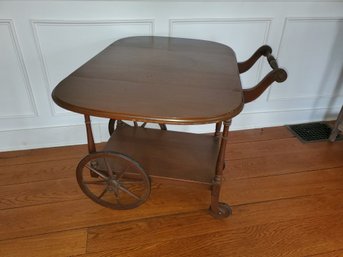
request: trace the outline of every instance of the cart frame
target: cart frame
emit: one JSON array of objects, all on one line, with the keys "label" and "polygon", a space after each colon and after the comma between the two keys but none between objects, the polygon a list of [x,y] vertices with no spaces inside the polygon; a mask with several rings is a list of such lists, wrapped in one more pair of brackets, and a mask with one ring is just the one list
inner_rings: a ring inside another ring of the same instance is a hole
[{"label": "cart frame", "polygon": [[[211,215],[217,218],[223,218],[227,217],[231,214],[231,210],[230,206],[219,201],[223,175],[223,171],[225,167],[225,154],[228,141],[229,128],[231,124],[231,119],[215,120],[215,130],[213,140],[217,148],[214,147],[216,152],[214,157],[215,167],[213,167],[214,174],[210,181],[206,182],[195,178],[193,182],[199,182],[210,186],[211,194],[211,201],[209,209]],[[274,82],[282,82],[286,80],[287,74],[284,69],[280,69],[276,60],[273,56],[271,47],[264,45],[257,50],[248,60],[237,64],[237,69],[240,74],[249,70],[261,56],[265,56],[272,70],[255,86],[251,88],[242,90],[243,104],[251,102],[257,98]],[[118,150],[125,149],[124,142],[120,141],[120,134],[128,133],[130,135],[139,136],[139,133],[151,133],[151,139],[155,135],[161,140],[169,136],[177,138],[185,137],[190,133],[166,131],[165,124],[168,124],[168,120],[153,120],[153,122],[160,122],[161,131],[157,132],[145,127],[146,122],[151,122],[151,120],[133,118],[129,119],[134,122],[135,126],[130,129],[118,129],[118,134],[113,128],[113,121],[111,115],[109,124],[111,137],[107,145],[112,145],[105,148],[104,153],[119,155],[120,158],[130,158],[137,161],[132,155],[131,157],[128,150],[122,157]],[[75,110],[84,114],[87,137],[88,149],[89,155],[98,153],[94,140],[91,123],[90,114],[85,111],[79,110]],[[70,107],[62,101],[55,91],[53,98],[57,104],[65,108]],[[107,176],[110,177],[111,184],[106,184],[111,190],[115,189],[117,184],[113,184],[115,180],[112,170]],[[104,173],[100,173],[94,169],[90,168],[90,172],[96,172],[93,177],[105,177]],[[181,177],[183,178],[171,178],[169,179],[189,181],[193,179]],[[232,113],[231,116],[236,116],[243,106],[237,108],[236,113]],[[173,121],[172,124],[184,124],[184,122]],[[137,122],[144,122],[142,127],[137,126]],[[154,177],[148,169],[147,175]],[[82,182],[79,181],[80,187],[84,190]],[[118,149],[112,147],[119,143]],[[201,122],[197,121],[193,124],[201,124]],[[126,207],[121,205],[119,209],[123,209]],[[139,204],[142,204],[142,199],[138,197],[140,201]],[[107,189],[105,189],[101,196],[105,193]],[[211,122],[207,119],[205,123]],[[78,167],[79,170],[85,167]],[[192,124],[192,122],[187,122],[187,124]],[[119,115],[115,118],[121,118]],[[185,171],[183,175],[187,175]],[[161,175],[156,176],[161,178]],[[169,178],[167,175],[165,178]]]}]

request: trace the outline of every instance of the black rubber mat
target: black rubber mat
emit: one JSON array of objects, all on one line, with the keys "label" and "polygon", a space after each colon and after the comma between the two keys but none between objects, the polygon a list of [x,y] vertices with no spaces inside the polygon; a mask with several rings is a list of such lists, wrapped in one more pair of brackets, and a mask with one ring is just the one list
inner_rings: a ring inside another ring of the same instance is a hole
[{"label": "black rubber mat", "polygon": [[[332,129],[329,125],[323,122],[316,122],[314,123],[296,124],[287,126],[295,136],[303,142],[307,142],[322,141],[328,140],[329,137],[331,133]],[[338,135],[336,140],[342,140],[343,136],[342,135]]]}]

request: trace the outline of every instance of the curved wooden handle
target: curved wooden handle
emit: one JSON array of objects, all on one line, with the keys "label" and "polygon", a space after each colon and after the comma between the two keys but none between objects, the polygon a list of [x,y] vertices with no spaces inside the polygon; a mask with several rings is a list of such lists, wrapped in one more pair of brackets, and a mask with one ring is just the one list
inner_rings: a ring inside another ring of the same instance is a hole
[{"label": "curved wooden handle", "polygon": [[[274,59],[276,63],[276,61],[275,58],[271,55],[272,51],[272,49],[271,47],[267,45],[263,45],[257,50],[255,52],[249,59],[243,62],[238,63],[239,72],[242,73],[243,73],[249,70],[256,62],[261,56],[266,56],[270,65],[271,65],[271,60],[274,66]],[[271,59],[272,57],[273,59],[273,60]],[[270,62],[269,60],[270,58]]]},{"label": "curved wooden handle", "polygon": [[249,70],[256,62],[261,56],[265,56],[267,59],[269,64],[272,69],[272,71],[267,74],[257,85],[251,88],[243,90],[244,98],[245,103],[251,102],[260,96],[274,81],[279,83],[284,82],[287,78],[287,72],[283,69],[279,68],[277,61],[272,54],[272,48],[267,45],[263,45],[247,60],[238,64],[239,73],[243,73]]},{"label": "curved wooden handle", "polygon": [[287,74],[285,70],[277,68],[268,73],[257,85],[251,88],[247,89],[243,89],[243,95],[245,104],[246,103],[248,103],[256,99],[275,81],[280,83],[281,82],[285,81],[287,78]]}]

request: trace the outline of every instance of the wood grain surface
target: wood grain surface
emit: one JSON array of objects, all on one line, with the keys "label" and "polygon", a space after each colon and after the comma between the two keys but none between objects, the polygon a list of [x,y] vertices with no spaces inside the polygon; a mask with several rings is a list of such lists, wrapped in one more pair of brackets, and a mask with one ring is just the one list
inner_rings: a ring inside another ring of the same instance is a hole
[{"label": "wood grain surface", "polygon": [[116,129],[106,145],[105,150],[119,152],[128,155],[141,164],[144,169],[151,177],[166,178],[203,183],[208,185],[212,184],[212,181],[215,175],[215,171],[220,145],[220,139],[211,135],[186,133],[153,129],[138,128],[134,129],[133,127],[125,126]]},{"label": "wood grain surface", "polygon": [[82,229],[80,230],[76,230],[45,234],[36,236],[26,237],[0,241],[0,256],[9,256],[14,257],[33,256],[39,257],[54,256],[61,256],[59,257],[81,254],[86,252],[87,234],[87,229]]},{"label": "wood grain surface", "polygon": [[236,57],[232,49],[223,44],[202,40],[162,37],[132,37],[118,40],[87,62],[57,85],[52,94],[55,103],[64,108],[76,112],[94,116],[125,120],[182,124],[196,124],[211,123],[230,119],[238,114],[243,108],[243,97]]},{"label": "wood grain surface", "polygon": [[234,214],[225,220],[216,220],[207,214],[211,196],[208,190],[188,184],[153,182],[151,198],[139,208],[127,211],[113,211],[95,204],[81,193],[75,178],[75,168],[78,162],[87,152],[87,145],[0,153],[0,256],[82,256],[86,257],[105,256],[259,256],[267,257],[282,256],[296,256],[343,257],[343,142],[302,144],[283,127],[231,132],[229,133],[228,155],[220,199],[231,204]]}]

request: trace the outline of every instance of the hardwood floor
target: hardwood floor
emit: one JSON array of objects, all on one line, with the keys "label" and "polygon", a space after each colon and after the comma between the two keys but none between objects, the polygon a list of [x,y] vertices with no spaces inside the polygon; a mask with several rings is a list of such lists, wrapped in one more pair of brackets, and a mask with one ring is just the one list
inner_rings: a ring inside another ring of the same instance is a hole
[{"label": "hardwood floor", "polygon": [[86,145],[0,153],[0,256],[82,256],[86,257],[105,256],[212,256],[220,257],[243,256],[255,257],[296,256],[335,257],[343,256],[343,141],[333,143],[325,142],[302,144],[284,127],[270,128],[231,132],[227,152],[227,159],[224,182],[221,193],[221,199],[231,204],[234,214],[225,220],[214,220],[207,212],[210,200],[210,192],[200,187],[184,184],[153,183],[150,199],[139,208],[126,211],[113,211],[95,204],[83,195],[77,184],[75,176],[75,168],[78,162],[87,152]]}]

